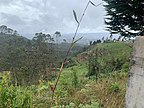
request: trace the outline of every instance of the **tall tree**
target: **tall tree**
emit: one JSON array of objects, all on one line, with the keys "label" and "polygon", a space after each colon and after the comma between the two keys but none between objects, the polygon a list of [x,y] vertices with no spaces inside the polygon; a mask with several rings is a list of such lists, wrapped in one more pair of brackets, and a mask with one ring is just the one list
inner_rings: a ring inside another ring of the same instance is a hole
[{"label": "tall tree", "polygon": [[107,25],[107,30],[114,34],[120,33],[121,36],[127,37],[144,36],[144,1],[142,0],[102,0],[106,2],[106,5],[104,5],[105,8],[107,13],[106,15],[105,22],[108,26]]},{"label": "tall tree", "polygon": [[18,36],[19,34],[18,35],[17,31],[7,27],[6,25],[1,25],[0,28],[0,34],[7,34],[14,35]]},{"label": "tall tree", "polygon": [[56,42],[56,49],[57,55],[56,53],[57,60],[59,57],[59,52],[60,54],[59,49],[59,44],[58,46],[59,42],[58,44],[59,40],[59,37],[61,37],[61,33],[58,31],[57,30],[54,34],[54,35]]}]

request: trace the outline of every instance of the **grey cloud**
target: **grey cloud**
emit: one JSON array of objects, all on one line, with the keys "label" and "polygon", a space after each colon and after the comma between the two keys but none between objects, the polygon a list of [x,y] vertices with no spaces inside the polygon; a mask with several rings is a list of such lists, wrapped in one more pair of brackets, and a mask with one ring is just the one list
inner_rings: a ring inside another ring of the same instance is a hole
[{"label": "grey cloud", "polygon": [[7,5],[11,4],[14,0],[0,0],[0,6],[3,5]]},{"label": "grey cloud", "polygon": [[[73,8],[76,12],[79,19],[85,7],[88,0],[12,0],[14,2],[10,2],[11,0],[0,0],[3,1],[3,5],[1,2],[0,4],[4,6],[5,3],[6,5],[6,1],[10,4],[11,4],[10,10],[6,12],[3,12],[0,6],[0,17],[2,16],[3,20],[4,18],[6,19],[2,22],[9,25],[13,25],[13,27],[18,28],[16,29],[22,33],[31,33],[43,31],[52,33],[58,30],[63,33],[74,32],[76,25],[77,25],[74,19],[72,12]],[[104,31],[104,16],[105,14],[103,6],[100,6],[96,8],[94,6],[90,5],[82,22],[79,32],[95,32]],[[93,0],[93,2],[97,4],[103,1],[101,0]],[[3,10],[8,8],[4,8],[3,6]]]},{"label": "grey cloud", "polygon": [[14,26],[21,25],[25,24],[25,22],[20,19],[21,18],[17,16],[12,14],[1,13],[0,16],[2,20],[5,20],[5,23],[11,25],[16,25]]}]

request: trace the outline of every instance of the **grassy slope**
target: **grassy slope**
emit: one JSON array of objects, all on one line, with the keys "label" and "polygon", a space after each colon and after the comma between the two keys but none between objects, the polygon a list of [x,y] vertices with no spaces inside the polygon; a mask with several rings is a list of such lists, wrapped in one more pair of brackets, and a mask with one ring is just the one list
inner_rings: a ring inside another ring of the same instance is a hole
[{"label": "grassy slope", "polygon": [[[108,50],[110,53],[111,51],[111,56],[117,58],[122,58],[120,59],[125,58],[131,57],[130,56],[130,52],[133,50],[129,47],[131,44],[120,42],[116,42],[118,43],[102,43],[97,45],[91,46],[88,48],[88,50],[82,53],[77,55],[76,59],[77,59],[81,62],[85,61],[87,57],[85,57],[89,54],[88,53],[96,50],[96,48]],[[107,58],[107,55],[106,56]]]},{"label": "grassy slope", "polygon": [[[90,79],[86,78],[85,76],[88,71],[88,67],[86,63],[87,62],[85,58],[88,58],[86,57],[82,58],[84,55],[87,56],[87,53],[91,52],[91,51],[96,49],[96,47],[99,48],[103,48],[110,51],[112,56],[115,58],[119,58],[120,60],[125,59],[129,59],[132,49],[126,44],[121,42],[117,42],[119,43],[108,43],[100,44],[96,46],[91,46],[88,51],[84,52],[83,53],[78,55],[75,59],[80,59],[78,64],[79,65],[64,69],[59,83],[59,87],[58,90],[60,90],[62,88],[67,88],[68,93],[67,91],[68,96],[66,96],[61,102],[60,100],[60,104],[67,104],[71,102],[75,103],[77,105],[81,103],[84,104],[90,104],[92,100],[93,101],[97,101],[99,102],[101,107],[108,108],[119,108],[124,107],[124,98],[125,94],[127,77],[127,73],[123,72],[117,73],[118,72],[112,73],[108,76],[102,74],[96,85],[95,78],[93,77]],[[78,85],[74,90],[73,86],[74,86],[72,82],[73,82],[74,79],[75,81],[73,73],[75,70],[78,77]],[[62,96],[63,97],[64,93]]]}]

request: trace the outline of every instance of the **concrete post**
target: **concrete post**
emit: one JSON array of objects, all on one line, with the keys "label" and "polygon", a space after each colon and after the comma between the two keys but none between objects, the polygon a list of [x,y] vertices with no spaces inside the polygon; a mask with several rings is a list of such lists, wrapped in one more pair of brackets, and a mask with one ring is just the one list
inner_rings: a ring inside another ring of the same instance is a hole
[{"label": "concrete post", "polygon": [[127,87],[125,99],[125,108],[144,108],[144,37],[140,36],[142,37],[137,37],[134,44],[132,63],[131,69],[130,69],[128,82]]}]

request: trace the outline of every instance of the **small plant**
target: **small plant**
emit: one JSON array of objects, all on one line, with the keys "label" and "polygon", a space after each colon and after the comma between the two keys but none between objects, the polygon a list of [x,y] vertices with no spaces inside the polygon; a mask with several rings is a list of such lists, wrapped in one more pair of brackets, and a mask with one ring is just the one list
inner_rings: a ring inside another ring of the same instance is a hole
[{"label": "small plant", "polygon": [[[85,104],[79,104],[81,105],[77,106],[73,103],[71,103],[67,105],[60,105],[58,108],[99,108],[99,103],[97,102],[91,102],[93,103],[89,104],[83,105]],[[51,108],[57,108],[55,105],[54,107]]]},{"label": "small plant", "polygon": [[113,92],[119,92],[120,90],[120,84],[116,82],[114,84],[113,82],[110,86],[110,90]]},{"label": "small plant", "polygon": [[99,103],[97,102],[92,102],[89,106],[89,104],[84,105],[80,104],[79,107],[80,108],[99,108]]},{"label": "small plant", "polygon": [[76,88],[77,87],[79,82],[77,74],[77,71],[72,69],[72,85]]},{"label": "small plant", "polygon": [[122,71],[124,72],[128,72],[129,70],[129,66],[130,68],[129,62],[127,62],[123,64],[122,67]]}]

